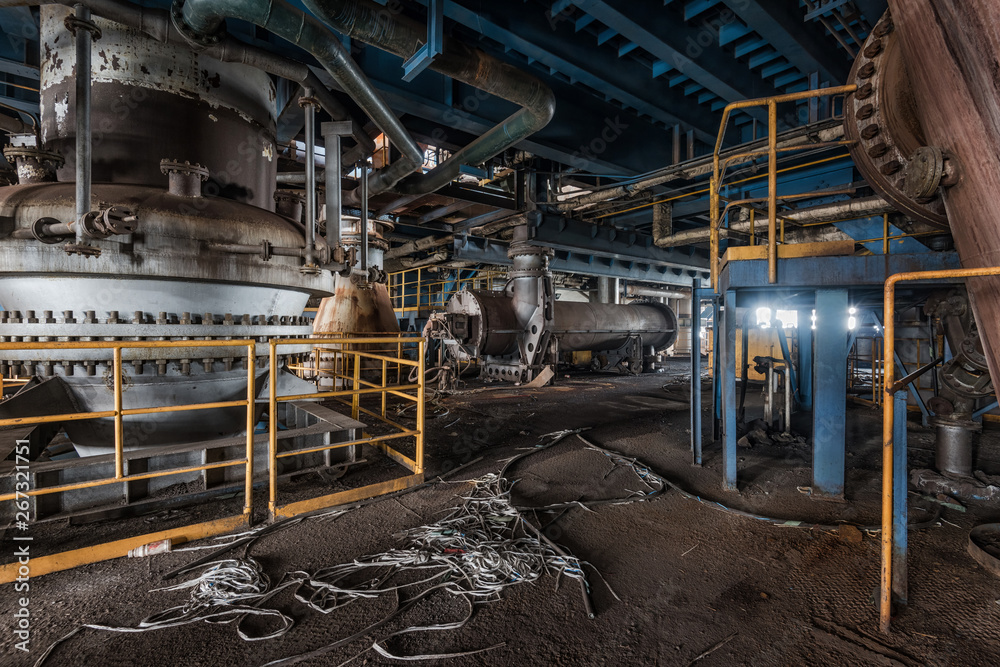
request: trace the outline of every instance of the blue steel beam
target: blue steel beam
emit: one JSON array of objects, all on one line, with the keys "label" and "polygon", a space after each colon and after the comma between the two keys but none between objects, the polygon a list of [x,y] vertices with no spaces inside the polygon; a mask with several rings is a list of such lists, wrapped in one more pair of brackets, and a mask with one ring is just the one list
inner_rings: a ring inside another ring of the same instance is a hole
[{"label": "blue steel beam", "polygon": [[907,400],[905,391],[898,391],[893,396],[894,423],[893,436],[893,496],[892,519],[893,546],[892,557],[892,579],[891,583],[894,601],[904,605],[908,602],[908,578],[907,559],[908,537],[908,481],[909,477],[907,469]]},{"label": "blue steel beam", "polygon": [[804,14],[797,1],[781,0],[723,0],[726,6],[762,37],[778,50],[803,74],[807,75],[813,72],[819,72],[821,80],[830,81],[833,85],[845,82],[850,66],[849,60],[838,50],[834,50],[831,36],[818,24],[804,22]]},{"label": "blue steel beam", "polygon": [[[551,271],[569,274],[612,277],[677,286],[690,286],[693,278],[704,274],[695,269],[687,270],[649,263],[642,263],[638,261],[622,261],[588,254],[584,251],[557,251],[550,263]],[[460,236],[453,241],[452,252],[455,260],[506,266],[511,266],[511,261],[507,256],[508,244],[472,236]],[[706,285],[708,281],[703,279],[701,284]]]},{"label": "blue steel beam", "polygon": [[690,420],[692,463],[697,466],[702,466],[702,395],[700,339],[701,313],[700,281],[696,279],[692,281],[691,312],[691,376],[690,393],[691,397]]},{"label": "blue steel beam", "polygon": [[[723,99],[731,101],[777,94],[777,88],[733,61],[732,55],[718,45],[718,26],[710,24],[702,25],[688,25],[679,13],[662,7],[661,3],[651,0],[574,0],[574,4],[607,26],[613,28],[629,40],[638,44],[655,57],[669,64],[675,69],[687,75]],[[750,111],[751,115],[766,119],[766,112],[757,109]]]},{"label": "blue steel beam", "polygon": [[540,245],[560,250],[585,252],[597,257],[602,257],[627,262],[651,263],[659,266],[678,268],[684,270],[698,270],[704,279],[709,267],[708,257],[692,247],[676,248],[660,248],[652,244],[652,237],[631,232],[624,232],[611,227],[604,227],[554,215],[542,215],[528,221],[529,239]]},{"label": "blue steel beam", "polygon": [[[889,275],[903,272],[960,268],[960,263],[956,252],[933,252],[904,255],[821,257],[780,259],[781,288],[821,288],[826,285],[835,285],[847,287],[881,287]],[[720,277],[720,289],[741,288],[767,288],[767,260],[741,260],[728,262],[723,268]]]},{"label": "blue steel beam", "polygon": [[526,8],[514,16],[502,5],[482,4],[471,10],[452,0],[445,2],[445,15],[456,22],[502,45],[568,77],[657,121],[669,126],[679,123],[694,130],[698,139],[706,143],[714,143],[718,128],[718,119],[676,91],[672,91],[667,83],[651,79],[640,67],[625,67],[614,51],[595,48],[579,38],[570,20],[560,20],[560,14],[554,13],[547,17],[542,13]]},{"label": "blue steel beam", "polygon": [[798,372],[800,406],[805,410],[811,410],[813,406],[813,332],[811,319],[812,309],[798,310],[798,325],[796,332],[798,339]]},{"label": "blue steel beam", "polygon": [[737,437],[736,414],[736,336],[737,317],[735,291],[726,291],[721,317],[722,321],[721,326],[722,339],[719,346],[721,350],[718,368],[721,372],[721,418],[723,449],[723,488],[728,491],[737,491]]},{"label": "blue steel beam", "polygon": [[848,293],[846,289],[816,290],[816,304],[817,327],[815,334],[813,429],[813,465],[812,496],[822,498],[842,498],[844,493],[846,429],[846,383],[847,379],[846,346],[848,331]]}]

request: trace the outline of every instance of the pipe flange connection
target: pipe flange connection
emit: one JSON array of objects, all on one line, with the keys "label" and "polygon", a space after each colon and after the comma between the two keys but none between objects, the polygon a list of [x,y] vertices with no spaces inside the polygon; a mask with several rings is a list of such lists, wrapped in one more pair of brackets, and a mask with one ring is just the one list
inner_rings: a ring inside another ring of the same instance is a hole
[{"label": "pipe flange connection", "polygon": [[959,171],[954,155],[937,147],[931,146],[925,146],[917,149],[911,157],[904,171],[904,190],[907,195],[918,202],[927,202],[936,197],[940,187],[949,187],[957,183],[959,176]]},{"label": "pipe flange connection", "polygon": [[[915,101],[899,39],[894,28],[890,13],[886,12],[871,32],[848,77],[848,83],[855,83],[859,88],[845,99],[844,137],[851,142],[848,147],[854,161],[862,175],[882,197],[908,216],[946,230],[948,226],[943,200],[933,188],[926,197],[913,197],[907,185],[907,166],[915,149],[924,143]],[[928,193],[927,187],[920,187],[919,192]]]},{"label": "pipe flange connection", "polygon": [[95,257],[99,257],[101,254],[101,249],[87,244],[77,244],[66,244],[64,247],[64,251],[69,255],[80,255],[86,258]]},{"label": "pipe flange connection", "polygon": [[209,178],[209,170],[198,163],[193,164],[188,161],[181,162],[177,160],[163,159],[160,163],[160,169],[162,173],[168,176],[168,191],[171,195],[187,197],[202,197],[201,184]]},{"label": "pipe flange connection", "polygon": [[172,24],[185,41],[195,50],[200,50],[220,43],[227,36],[225,22],[220,23],[219,27],[215,32],[207,34],[200,33],[192,29],[185,21],[183,15],[184,0],[174,0],[171,6],[170,15]]},{"label": "pipe flange connection", "polygon": [[3,156],[11,163],[15,165],[18,184],[32,184],[56,181],[55,173],[65,162],[63,157],[58,153],[42,150],[36,147],[14,146],[8,146],[3,149]]},{"label": "pipe flange connection", "polygon": [[322,107],[316,97],[307,96],[299,97],[297,102],[299,107],[303,109],[307,107]]},{"label": "pipe flange connection", "polygon": [[303,265],[299,267],[300,274],[305,275],[319,275],[321,272],[321,267],[314,263],[309,263]]},{"label": "pipe flange connection", "polygon": [[31,232],[34,238],[38,241],[47,244],[58,244],[74,236],[73,234],[57,235],[53,235],[47,232],[54,226],[60,224],[59,220],[52,218],[43,217],[36,220],[31,227]]},{"label": "pipe flange connection", "polygon": [[209,176],[209,170],[198,163],[193,164],[189,161],[181,162],[177,160],[161,159],[160,166],[161,173],[168,175],[172,174],[189,175],[197,178],[203,182],[207,180]]},{"label": "pipe flange connection", "polygon": [[102,35],[102,31],[94,22],[82,19],[76,16],[71,14],[64,19],[64,25],[75,38],[78,30],[84,30],[90,33],[91,37],[95,41],[101,39]]},{"label": "pipe flange connection", "polygon": [[512,259],[516,257],[531,256],[553,257],[555,253],[553,249],[536,245],[529,242],[520,241],[516,241],[511,243],[507,254],[508,258]]}]

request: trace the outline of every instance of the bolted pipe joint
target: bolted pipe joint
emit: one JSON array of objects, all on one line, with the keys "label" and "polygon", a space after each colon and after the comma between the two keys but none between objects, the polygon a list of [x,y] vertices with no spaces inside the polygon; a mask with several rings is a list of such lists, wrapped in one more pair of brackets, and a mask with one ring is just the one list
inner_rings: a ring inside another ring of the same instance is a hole
[{"label": "bolted pipe joint", "polygon": [[[12,234],[12,238],[25,239],[34,239],[46,244],[56,244],[73,238],[102,239],[117,235],[130,234],[137,229],[138,217],[129,209],[122,206],[113,206],[106,209],[90,212],[77,221],[65,223],[53,218],[41,218],[35,221],[30,228],[17,230]],[[100,249],[82,251],[74,246],[73,250],[67,249],[68,254],[82,254],[90,256],[100,255]]]},{"label": "bolted pipe joint", "polygon": [[201,184],[209,178],[209,170],[197,163],[193,164],[188,161],[181,162],[176,160],[164,159],[160,163],[161,173],[168,175],[168,191],[171,195],[194,198],[202,197]]}]

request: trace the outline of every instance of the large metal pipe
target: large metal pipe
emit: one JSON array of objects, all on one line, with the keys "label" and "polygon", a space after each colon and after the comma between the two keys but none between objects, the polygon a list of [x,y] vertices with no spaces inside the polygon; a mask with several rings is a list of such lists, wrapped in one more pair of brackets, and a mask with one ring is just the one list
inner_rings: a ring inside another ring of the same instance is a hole
[{"label": "large metal pipe", "polygon": [[[667,167],[634,182],[584,193],[558,202],[558,208],[563,211],[571,211],[593,204],[635,194],[670,181],[682,179],[689,180],[711,173],[713,163],[712,156],[703,157]],[[796,128],[780,135],[777,144],[779,148],[834,141],[844,137],[844,127],[842,123],[831,124],[828,120],[823,123]],[[768,139],[764,139],[740,145],[721,154],[723,160],[738,153],[766,147]]]},{"label": "large metal pipe", "polygon": [[75,239],[77,245],[84,245],[86,241],[82,221],[91,210],[91,151],[92,147],[91,134],[91,46],[93,38],[90,9],[77,3],[75,10],[76,79],[75,84],[76,156],[75,188],[76,208],[75,212],[77,221]]},{"label": "large metal pipe", "polygon": [[[455,178],[462,164],[480,164],[547,125],[556,109],[553,92],[540,80],[479,50],[445,36],[442,50],[428,67],[433,70],[519,105],[521,109],[468,145],[452,154],[448,160],[425,174],[413,174],[399,184],[397,190],[410,193],[426,193],[435,191]],[[427,30],[425,26],[400,14],[390,15],[386,8],[368,0],[304,0],[305,6],[338,32],[407,59],[411,58],[426,41]],[[398,139],[390,137],[399,148]],[[372,194],[382,191],[374,188]]]},{"label": "large metal pipe", "polygon": [[359,181],[360,179],[361,201],[360,200],[361,208],[359,226],[360,241],[359,264],[360,271],[364,273],[368,273],[369,261],[368,255],[369,245],[369,230],[370,226],[369,215],[369,194],[368,167],[367,162],[363,162],[361,166]]},{"label": "large metal pipe", "polygon": [[399,159],[372,176],[371,190],[372,195],[390,188],[422,163],[423,153],[341,44],[339,37],[322,23],[283,0],[183,0],[181,23],[194,39],[210,43],[221,38],[220,31],[227,17],[244,20],[267,30],[312,54],[339,84],[359,105],[402,153]]},{"label": "large metal pipe", "polygon": [[316,241],[316,180],[315,157],[315,106],[312,98],[313,90],[307,87],[300,101],[304,108],[305,120],[304,128],[306,143],[305,169],[306,173],[305,204],[305,264],[310,265],[314,263],[314,256]]},{"label": "large metal pipe", "polygon": [[[662,349],[670,346],[676,337],[677,321],[673,311],[665,305],[659,303],[624,305],[556,301],[553,310],[553,324],[548,331],[559,338],[559,351],[587,351],[616,350],[625,345],[631,336],[642,335],[642,345]],[[458,293],[448,304],[448,312],[468,314],[473,320],[466,343],[477,347],[480,355],[509,355],[517,350],[517,332],[521,328],[514,299],[511,295],[493,291],[471,290]]]},{"label": "large metal pipe", "polygon": [[[992,267],[1000,265],[1000,240],[995,212],[1000,183],[1000,117],[996,95],[996,73],[993,66],[1000,54],[1000,35],[997,31],[997,6],[993,0],[889,0],[890,16],[900,39],[910,86],[913,90],[917,115],[927,143],[954,157],[962,174],[956,183],[941,190],[955,245],[964,268]],[[978,277],[969,279],[967,285],[992,376],[1000,379],[1000,277]]]},{"label": "large metal pipe", "polygon": [[627,286],[627,295],[630,297],[647,297],[686,300],[690,300],[691,296],[689,292],[659,288],[631,285]]},{"label": "large metal pipe", "polygon": [[[329,164],[323,175],[325,185],[326,231],[327,243],[333,248],[340,247],[342,239],[342,207],[341,174],[340,165],[334,163]],[[333,123],[322,123],[321,129],[324,140],[324,145],[327,155],[339,155],[341,151],[341,137],[338,126]]]},{"label": "large metal pipe", "polygon": [[556,301],[554,307],[554,323],[550,330],[559,340],[560,351],[613,350],[624,346],[632,336],[642,335],[642,345],[662,349],[668,347],[676,337],[676,317],[670,308],[663,304],[656,303],[627,305]]},{"label": "large metal pipe", "polygon": [[[841,201],[803,209],[781,216],[785,221],[796,225],[815,224],[881,215],[895,210],[894,206],[878,196]],[[654,243],[659,247],[674,247],[709,242],[711,231],[708,227],[681,231],[670,235],[654,238]],[[766,221],[758,220],[753,226],[749,220],[733,221],[728,228],[719,229],[720,238],[727,238],[730,232],[747,233],[754,229],[756,233],[763,233],[767,228]]]}]

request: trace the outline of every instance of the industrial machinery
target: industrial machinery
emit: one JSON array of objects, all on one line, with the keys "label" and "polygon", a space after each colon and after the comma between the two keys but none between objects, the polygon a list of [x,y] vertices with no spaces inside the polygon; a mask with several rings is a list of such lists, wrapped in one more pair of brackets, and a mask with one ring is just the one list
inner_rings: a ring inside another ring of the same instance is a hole
[{"label": "industrial machinery", "polygon": [[[847,137],[855,141],[850,150],[859,170],[877,191],[900,210],[929,229],[949,227],[964,268],[1000,265],[1000,243],[991,204],[1000,183],[996,150],[1000,142],[998,119],[984,111],[996,107],[992,84],[993,75],[981,53],[997,51],[995,36],[985,30],[994,19],[995,7],[986,2],[962,2],[890,1],[890,9],[873,29],[855,63],[849,79],[859,87],[845,106]],[[972,474],[972,436],[981,426],[972,420],[975,402],[993,393],[991,375],[1000,371],[1000,301],[997,297],[1000,278],[970,278],[965,293],[932,295],[924,310],[936,320],[954,355],[939,371],[942,390],[929,406],[935,414],[937,437],[937,469],[946,474],[965,476]]]},{"label": "industrial machinery", "polygon": [[[56,5],[41,7],[41,115],[36,130],[13,134],[4,155],[17,169],[18,184],[0,188],[0,335],[3,341],[160,341],[308,337],[313,329],[302,313],[309,297],[333,294],[335,271],[345,271],[345,264],[331,261],[336,253],[313,228],[315,204],[306,198],[305,223],[294,196],[276,192],[275,87],[265,69],[219,60],[178,39],[166,40],[149,19],[120,5],[122,23]],[[123,349],[122,408],[127,409],[235,401],[247,397],[246,348],[192,346]],[[0,350],[0,372],[28,379],[27,385],[0,405],[4,418],[115,410],[111,349]],[[133,415],[124,420],[124,449],[178,447],[181,453],[148,459],[148,471],[204,463],[204,453],[185,444],[230,438],[246,432],[246,408],[224,406],[218,409]],[[113,418],[72,419],[33,431],[31,458],[35,458],[61,427],[81,457],[112,453]],[[110,484],[90,494],[68,495],[62,510],[120,500],[121,488]],[[261,393],[268,373],[266,345],[257,349],[255,391]],[[280,391],[311,388],[290,373],[282,373]],[[147,490],[191,480],[179,477],[150,480]],[[286,346],[278,364],[309,350]],[[248,54],[231,47],[228,60],[241,60]]]},{"label": "industrial machinery", "polygon": [[677,318],[669,307],[659,302],[625,305],[555,301],[548,261],[552,251],[527,241],[527,227],[517,227],[508,254],[513,263],[508,284],[503,291],[468,290],[458,293],[449,301],[446,312],[432,317],[424,333],[442,340],[451,358],[463,362],[479,360],[481,378],[517,382],[530,382],[547,366],[556,367],[560,351],[595,351],[609,360],[601,366],[619,367],[635,375],[661,351],[673,344],[677,334]]}]

